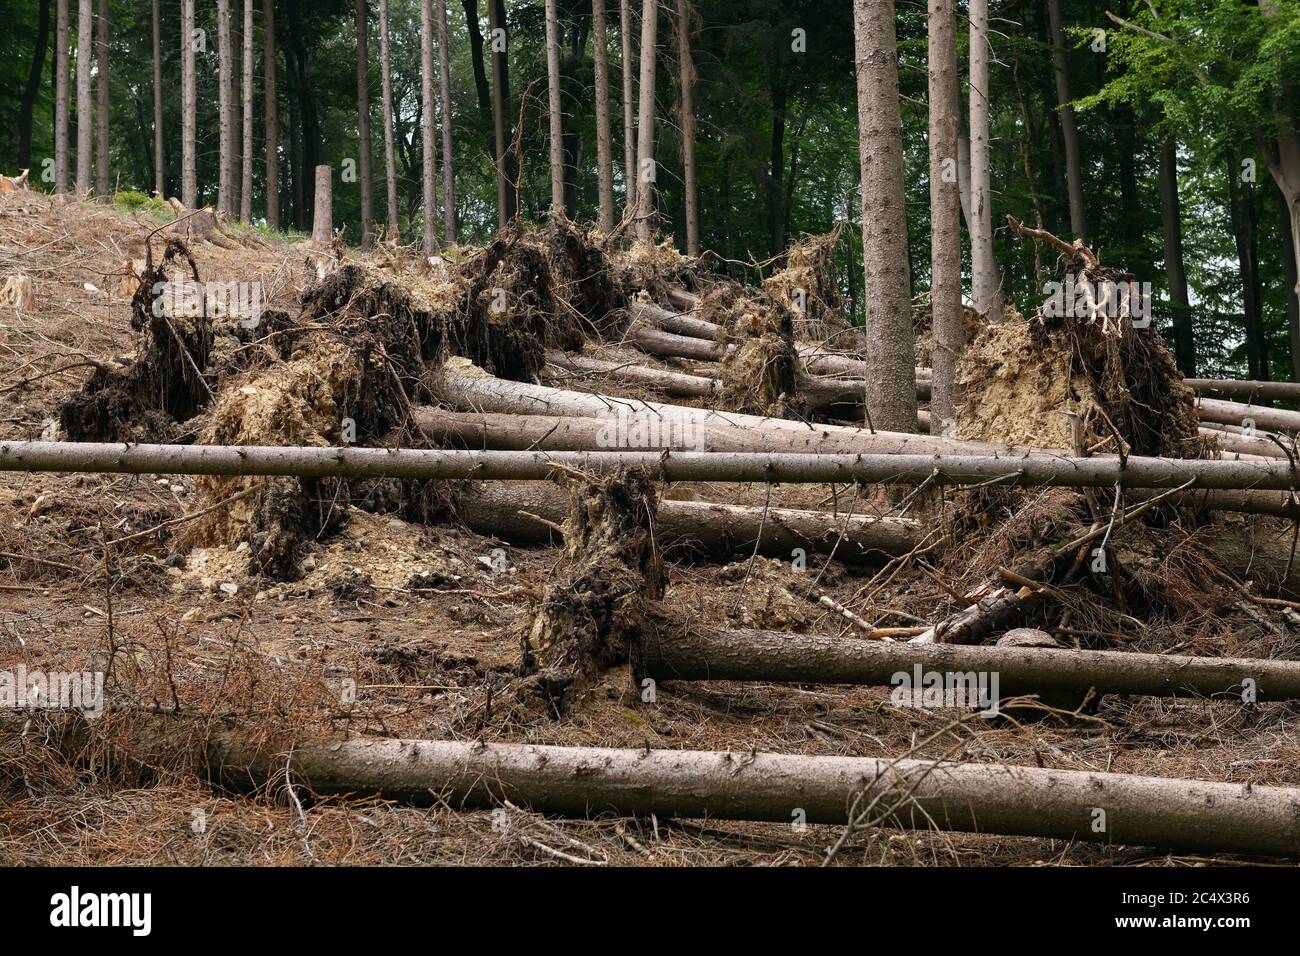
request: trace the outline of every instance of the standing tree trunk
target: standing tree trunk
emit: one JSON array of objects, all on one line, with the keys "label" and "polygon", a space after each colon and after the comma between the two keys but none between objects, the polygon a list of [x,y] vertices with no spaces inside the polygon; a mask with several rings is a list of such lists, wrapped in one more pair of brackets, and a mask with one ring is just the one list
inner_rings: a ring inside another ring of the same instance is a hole
[{"label": "standing tree trunk", "polygon": [[359,148],[359,175],[361,182],[361,248],[369,251],[373,242],[373,188],[371,164],[371,152],[368,58],[368,17],[367,0],[355,0],[356,75]]},{"label": "standing tree trunk", "polygon": [[1080,149],[1071,101],[1067,59],[1063,35],[1059,0],[1048,0],[1049,24],[1052,36],[1054,71],[1065,154],[1071,231],[1076,238],[1086,239],[1087,233],[1082,184]]},{"label": "standing tree trunk", "polygon": [[152,0],[152,29],[154,124],[154,191],[158,198],[166,199],[166,181],[165,142],[163,126],[162,84],[161,65],[161,36],[159,0]]},{"label": "standing tree trunk", "polygon": [[593,26],[593,51],[595,82],[599,213],[598,226],[607,237],[612,233],[614,225],[614,212],[612,178],[612,154],[609,103],[608,46],[606,15],[606,0],[592,0]]},{"label": "standing tree trunk", "polygon": [[55,142],[55,176],[56,192],[62,194],[68,192],[69,148],[68,137],[69,113],[69,0],[58,0],[56,20],[56,89],[54,138]]},{"label": "standing tree trunk", "polygon": [[218,0],[218,47],[219,75],[218,80],[220,137],[219,152],[218,211],[230,217],[238,213],[234,199],[234,178],[231,164],[234,150],[235,126],[233,112],[233,70],[230,31],[230,0]]},{"label": "standing tree trunk", "polygon": [[96,163],[96,190],[101,200],[107,200],[111,195],[109,156],[109,71],[108,0],[99,0],[98,6],[96,51],[97,71],[97,96],[96,119],[97,144]]},{"label": "standing tree trunk", "polygon": [[[493,157],[497,180],[498,227],[505,228],[512,218],[510,203],[506,161],[505,110],[505,60],[508,54],[508,43],[504,24],[498,20],[498,9],[495,3],[489,0],[488,5],[492,81],[491,102],[494,136]],[[549,70],[549,43],[548,39],[548,74]]]},{"label": "standing tree trunk", "polygon": [[930,300],[935,344],[932,358],[931,433],[946,436],[956,424],[956,365],[964,346],[960,228],[960,188],[958,172],[958,103],[956,79],[957,59],[954,0],[928,0],[929,173],[931,212],[931,281]]},{"label": "standing tree trunk", "polygon": [[379,0],[382,111],[384,120],[384,142],[387,209],[387,238],[399,240],[397,179],[394,134],[394,116],[390,58],[389,21],[389,0]]},{"label": "standing tree trunk", "polygon": [[195,12],[194,0],[181,0],[182,121],[182,203],[189,210],[195,209],[198,205],[198,196],[196,172],[196,82],[194,36]]},{"label": "standing tree trunk", "polygon": [[242,136],[239,217],[241,222],[251,223],[252,215],[253,149],[254,128],[253,103],[254,70],[253,65],[255,28],[254,23],[254,0],[244,0],[242,51],[243,58],[242,87]]},{"label": "standing tree trunk", "polygon": [[[439,54],[439,79],[440,87],[444,193],[443,202],[444,234],[445,242],[453,244],[457,242],[457,217],[455,201],[450,58],[445,0],[437,0],[437,30]],[[430,129],[430,139],[426,147],[431,153],[434,148]],[[433,198],[434,186],[430,182],[429,193]],[[431,163],[428,168],[428,175],[434,175]],[[432,86],[429,90],[430,101],[432,97]]]},{"label": "standing tree trunk", "polygon": [[274,0],[263,0],[265,123],[266,173],[266,218],[268,226],[273,229],[279,229],[278,120],[278,111],[276,81],[276,57],[274,11]]},{"label": "standing tree trunk", "polygon": [[636,208],[636,148],[634,114],[634,75],[632,22],[629,0],[620,0],[620,34],[622,65],[624,130],[625,215],[632,215]]},{"label": "standing tree trunk", "polygon": [[559,30],[557,10],[557,0],[545,0],[547,68],[548,78],[548,100],[551,189],[551,215],[565,211],[563,129],[560,82],[560,67]]},{"label": "standing tree trunk", "polygon": [[1297,268],[1295,244],[1290,228],[1290,218],[1285,202],[1279,203],[1280,221],[1280,230],[1283,240],[1281,256],[1287,285],[1286,298],[1289,337],[1292,359],[1293,380],[1300,383],[1300,297],[1297,293]]},{"label": "standing tree trunk", "polygon": [[657,46],[657,0],[643,0],[640,51],[638,138],[636,179],[636,234],[642,241],[651,241],[654,234],[652,219],[655,213],[655,184],[657,177],[655,158],[655,101]]},{"label": "standing tree trunk", "polygon": [[92,188],[92,134],[93,110],[91,76],[91,63],[93,44],[93,0],[80,0],[77,39],[76,83],[77,87],[77,160],[76,188],[79,194],[88,194]]},{"label": "standing tree trunk", "polygon": [[985,312],[992,321],[1000,321],[1002,317],[1002,297],[997,277],[992,238],[989,125],[990,121],[989,88],[988,0],[970,0],[970,79],[969,83],[971,196],[970,223],[972,257],[973,297],[976,308]]},{"label": "standing tree trunk", "polygon": [[1164,264],[1172,313],[1175,357],[1178,368],[1185,377],[1196,377],[1196,360],[1194,336],[1186,275],[1184,267],[1180,201],[1178,188],[1176,144],[1171,140],[1162,145],[1159,158],[1159,181],[1160,189]]},{"label": "standing tree trunk", "polygon": [[1229,152],[1227,159],[1230,218],[1238,260],[1241,283],[1248,377],[1253,380],[1268,380],[1269,371],[1261,302],[1254,236],[1254,219],[1251,184],[1240,182],[1241,169],[1234,154]]},{"label": "standing tree trunk", "polygon": [[690,44],[690,24],[692,13],[689,0],[677,0],[679,77],[680,87],[680,117],[684,179],[687,244],[687,254],[693,258],[700,254],[699,222],[695,151],[695,120],[693,98],[695,77]]},{"label": "standing tree trunk", "polygon": [[315,190],[312,241],[325,247],[330,243],[333,235],[332,220],[332,168],[327,165],[317,165],[315,169]]},{"label": "standing tree trunk", "polygon": [[909,282],[900,101],[898,79],[894,0],[854,0],[855,65],[858,99],[864,268],[867,300],[867,324],[865,405],[872,428],[915,433],[917,424],[914,347]]},{"label": "standing tree trunk", "polygon": [[[423,252],[426,257],[432,255],[438,248],[436,229],[436,152],[435,129],[433,31],[433,0],[421,0],[421,24],[422,186],[423,216],[422,224]],[[444,0],[438,0],[439,18],[445,16]],[[445,47],[440,23],[439,46]],[[447,123],[447,113],[444,105],[443,123]],[[444,164],[450,158],[444,154]],[[450,196],[444,199],[450,203]]]},{"label": "standing tree trunk", "polygon": [[40,0],[37,32],[32,62],[20,104],[18,165],[20,170],[31,167],[31,151],[34,107],[44,67],[46,51],[49,44],[51,0]]}]

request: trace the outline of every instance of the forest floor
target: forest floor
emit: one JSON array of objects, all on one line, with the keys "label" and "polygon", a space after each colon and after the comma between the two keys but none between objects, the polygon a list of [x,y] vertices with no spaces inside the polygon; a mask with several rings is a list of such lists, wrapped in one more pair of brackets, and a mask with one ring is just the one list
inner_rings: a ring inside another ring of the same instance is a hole
[{"label": "forest floor", "polygon": [[[448,522],[425,524],[339,502],[347,524],[313,542],[301,578],[280,582],[251,576],[238,548],[191,546],[182,531],[206,502],[191,477],[0,473],[0,670],[81,671],[112,661],[110,725],[147,724],[160,709],[234,721],[248,732],[370,736],[891,757],[912,756],[1300,787],[1300,745],[1294,704],[1227,707],[1210,701],[1107,697],[1091,718],[1018,724],[890,705],[888,688],[665,681],[653,704],[642,703],[625,670],[613,672],[560,720],[511,693],[523,630],[557,563],[554,547],[519,547]],[[564,864],[561,855],[616,865],[818,865],[840,834],[840,827],[655,819],[556,819],[511,807],[506,827],[494,813],[327,797],[302,805],[285,785],[243,794],[209,785],[177,745],[154,759],[129,759],[112,747],[90,748],[73,760],[44,744],[54,719],[37,713],[21,735],[0,734],[0,865]],[[130,262],[157,221],[119,209],[21,193],[0,197],[0,278],[21,272],[34,282],[31,308],[0,307],[0,439],[40,439],[98,364],[132,351]],[[810,555],[807,568],[739,551],[726,563],[668,554],[666,601],[706,625],[852,635],[852,625],[816,601],[821,592],[879,624],[935,623],[958,608],[954,596],[1051,527],[1056,492],[998,500],[952,491],[922,495],[908,515],[956,533],[928,564],[853,566]],[[1160,530],[1120,529],[1117,542],[1149,591],[1126,608],[1146,626],[1131,627],[1102,616],[1086,580],[1066,588],[1061,601],[1077,608],[1075,644],[1191,654],[1297,658],[1300,646],[1285,610],[1246,606],[1232,586],[1198,570],[1206,561],[1198,545],[1217,526],[1189,523]],[[836,864],[1195,865],[1207,860],[1153,850],[1001,836],[875,830],[850,839]],[[273,305],[291,311],[317,272],[303,245],[260,238],[231,248],[192,244],[204,280],[264,280]],[[665,488],[665,498],[847,509],[853,488],[704,484]],[[556,374],[551,384],[647,398],[652,393],[595,378],[583,385]],[[867,489],[854,506],[861,513],[891,510],[899,496]],[[355,703],[339,706],[338,686],[355,680]],[[1285,529],[1254,518],[1258,533],[1280,540]],[[670,366],[622,351],[614,354],[648,366]]]}]

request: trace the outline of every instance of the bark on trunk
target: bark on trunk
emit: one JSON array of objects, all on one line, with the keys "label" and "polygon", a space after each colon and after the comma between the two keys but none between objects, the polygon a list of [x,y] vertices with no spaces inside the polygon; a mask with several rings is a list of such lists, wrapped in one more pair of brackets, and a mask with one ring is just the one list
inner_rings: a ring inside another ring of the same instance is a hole
[{"label": "bark on trunk", "polygon": [[953,0],[928,0],[928,59],[930,196],[931,208],[931,280],[930,299],[935,345],[932,358],[934,373],[930,405],[932,434],[947,435],[954,429],[956,417],[956,365],[964,346],[965,335],[962,299],[960,224],[960,189],[957,172],[957,131],[955,7]]},{"label": "bark on trunk", "polygon": [[234,150],[235,130],[233,112],[233,71],[230,26],[229,0],[218,0],[218,61],[219,125],[220,129],[219,146],[219,166],[218,209],[221,213],[232,216],[238,211],[233,201],[235,188],[231,163]]},{"label": "bark on trunk", "polygon": [[244,0],[242,96],[242,144],[240,152],[241,162],[239,218],[241,222],[251,223],[252,217],[254,115],[253,110],[254,82],[254,42],[255,36],[253,0]]},{"label": "bark on trunk", "polygon": [[320,165],[315,168],[315,193],[312,241],[326,247],[330,242],[333,234],[332,217],[332,168],[327,165]]},{"label": "bark on trunk", "polygon": [[1231,399],[1244,399],[1248,402],[1256,398],[1269,400],[1300,401],[1300,383],[1244,380],[1221,380],[1186,378],[1182,382],[1193,389],[1198,395],[1210,398]]},{"label": "bark on trunk", "polygon": [[624,176],[625,186],[625,216],[632,216],[636,208],[636,149],[634,111],[635,96],[634,87],[634,78],[636,71],[633,54],[634,28],[629,0],[620,0],[620,21],[619,25],[622,61],[623,103]]},{"label": "bark on trunk", "polygon": [[[508,52],[503,31],[505,26],[499,22],[495,2],[488,0],[492,77],[492,115],[494,131],[494,164],[496,168],[498,215],[498,228],[505,228],[512,218],[509,200],[509,188],[506,161],[507,151],[505,129],[504,65]],[[549,44],[548,40],[548,76],[549,72]],[[549,33],[549,15],[548,11],[548,37]],[[549,103],[548,99],[548,122],[549,118]]]},{"label": "bark on trunk", "polygon": [[93,47],[93,0],[80,0],[77,37],[76,77],[77,95],[77,141],[76,188],[79,194],[88,194],[92,188],[92,146],[93,114],[91,63]]},{"label": "bark on trunk", "polygon": [[[787,821],[800,809],[808,823],[845,824],[855,796],[865,790],[891,810],[876,821],[883,825],[1165,847],[1187,852],[1226,852],[1300,856],[1300,789],[988,764],[947,764],[918,760],[666,750],[585,748],[493,743],[356,738],[344,741],[295,743],[288,761],[290,772],[314,794],[373,794],[384,799],[429,804],[436,798],[459,808],[491,808],[507,800],[539,812],[579,816],[608,815]],[[205,758],[209,772],[235,786],[260,786],[285,776],[285,755],[225,733],[208,737]],[[1107,826],[1099,832],[1093,825],[1098,807],[1106,809]]]},{"label": "bark on trunk", "polygon": [[[445,0],[437,0],[437,30],[439,54],[439,75],[441,110],[441,124],[443,155],[443,208],[444,240],[450,244],[456,243],[458,228],[455,200],[450,57]],[[430,157],[427,169],[432,170],[432,155],[434,149],[431,139],[425,147]],[[431,182],[428,188],[429,198],[433,202],[435,189]],[[431,109],[431,94],[429,100]]]},{"label": "bark on trunk", "polygon": [[1004,313],[993,250],[989,128],[990,124],[989,79],[988,0],[971,0],[969,7],[970,29],[970,76],[969,85],[971,198],[970,203],[970,233],[973,283],[972,296],[976,308],[987,313],[991,320],[1000,321]]},{"label": "bark on trunk", "polygon": [[655,156],[655,105],[657,46],[657,0],[643,0],[640,54],[639,102],[636,181],[636,236],[644,241],[651,241],[655,232],[653,218],[655,214],[657,174]]},{"label": "bark on trunk", "polygon": [[1074,119],[1068,72],[1068,63],[1064,40],[1059,0],[1048,0],[1049,27],[1052,35],[1053,63],[1060,120],[1064,143],[1070,224],[1074,238],[1087,240],[1087,228],[1082,183],[1080,146]]},{"label": "bark on trunk", "polygon": [[890,642],[755,630],[649,634],[639,652],[642,674],[657,680],[721,680],[897,686],[900,672],[910,677],[918,666],[922,672],[999,675],[996,693],[1003,698],[1032,694],[1063,696],[1088,693],[1142,696],[1215,698],[1240,705],[1245,681],[1253,681],[1256,701],[1300,700],[1300,662],[1229,658],[1203,658],[1131,652]]},{"label": "bark on trunk", "polygon": [[109,150],[109,37],[108,0],[98,0],[96,51],[97,74],[96,81],[97,93],[96,116],[96,192],[101,201],[106,201],[112,196],[112,185],[110,179]]},{"label": "bark on trunk", "polygon": [[653,325],[665,331],[678,335],[697,338],[709,341],[716,341],[720,332],[720,327],[715,323],[691,317],[688,313],[676,313],[652,303],[632,301],[629,305],[629,311],[633,318]]},{"label": "bark on trunk", "polygon": [[198,207],[198,194],[196,170],[196,83],[194,37],[195,17],[194,0],[181,0],[182,123],[182,203],[188,211]]},{"label": "bark on trunk", "polygon": [[[776,508],[765,508],[695,501],[660,500],[654,521],[656,541],[661,548],[675,547],[717,558],[759,553],[789,560],[796,549],[823,554],[833,554],[836,559],[852,563],[873,563],[910,552],[919,539],[917,522],[901,519],[838,515],[826,512]],[[549,543],[560,537],[552,525],[562,525],[570,506],[569,494],[552,482],[484,483],[457,497],[457,516],[472,530],[520,543]]]},{"label": "bark on trunk", "polygon": [[159,199],[167,199],[162,83],[161,64],[161,36],[159,0],[152,0],[151,10],[153,71],[154,143],[154,192]]},{"label": "bark on trunk", "polygon": [[612,179],[613,169],[609,101],[608,40],[606,16],[606,0],[592,0],[594,77],[595,81],[599,214],[598,219],[599,230],[608,236],[614,231],[614,205]]},{"label": "bark on trunk", "polygon": [[368,251],[373,245],[373,187],[371,163],[372,149],[370,126],[369,82],[368,65],[368,15],[367,0],[355,0],[356,75],[359,149],[358,173],[360,180],[361,202],[361,248]]},{"label": "bark on trunk", "polygon": [[[421,43],[422,165],[422,234],[424,256],[431,256],[438,248],[436,224],[436,158],[434,80],[433,0],[421,0]],[[439,0],[439,14],[445,14],[445,1]],[[447,113],[444,105],[442,122],[447,123]],[[450,202],[450,196],[444,196],[445,200]],[[449,159],[444,154],[444,163]],[[440,34],[439,45],[443,45]],[[448,234],[448,242],[453,238]]]},{"label": "bark on trunk", "polygon": [[1199,418],[1204,421],[1232,425],[1245,425],[1249,420],[1256,428],[1274,431],[1300,432],[1300,412],[1259,406],[1208,398],[1200,398],[1197,403]]},{"label": "bark on trunk", "polygon": [[394,114],[390,54],[389,0],[379,0],[380,54],[382,110],[384,123],[384,144],[387,210],[385,239],[401,241],[398,221],[398,204],[396,154],[394,135]]},{"label": "bark on trunk", "polygon": [[917,420],[913,370],[914,364],[902,151],[902,134],[898,79],[894,0],[855,0],[854,13],[865,278],[868,301],[865,405],[872,426],[901,433],[915,431]]},{"label": "bark on trunk", "polygon": [[684,183],[687,245],[687,256],[696,257],[700,254],[699,217],[695,152],[695,140],[694,89],[695,77],[690,42],[692,10],[688,0],[677,0],[677,15],[680,100],[680,118]]},{"label": "bark on trunk", "polygon": [[551,205],[550,210],[552,215],[565,212],[565,171],[562,109],[560,79],[560,48],[557,0],[545,0],[546,50],[548,89],[549,147],[551,186]]},{"label": "bark on trunk", "polygon": [[1288,490],[1294,481],[1289,462],[1115,458],[956,456],[913,454],[743,454],[683,451],[667,455],[643,451],[541,452],[447,451],[409,449],[137,444],[36,442],[0,443],[0,470],[144,474],[293,475],[303,477],[389,477],[443,479],[541,480],[551,476],[557,464],[606,474],[640,466],[663,480],[779,483],[976,484],[997,478],[1007,485],[1167,489],[1194,483],[1198,489],[1241,490],[1247,489]]},{"label": "bark on trunk", "polygon": [[55,189],[61,195],[68,191],[69,179],[69,16],[68,0],[58,0],[56,16],[56,65],[54,129],[55,155]]},{"label": "bark on trunk", "polygon": [[1283,241],[1283,246],[1281,255],[1286,283],[1286,300],[1287,322],[1291,351],[1293,380],[1300,381],[1300,271],[1297,263],[1296,246],[1290,229],[1290,217],[1284,200],[1279,204],[1280,220],[1280,231]]},{"label": "bark on trunk", "polygon": [[274,9],[274,0],[263,0],[265,122],[266,176],[266,216],[268,227],[278,229],[280,225],[279,208],[278,114],[278,105],[276,83],[276,55]]},{"label": "bark on trunk", "polygon": [[1184,266],[1180,202],[1177,175],[1177,147],[1173,141],[1167,141],[1160,150],[1159,172],[1164,262],[1173,322],[1175,359],[1179,369],[1185,376],[1194,376],[1196,372],[1196,353],[1186,274]]}]

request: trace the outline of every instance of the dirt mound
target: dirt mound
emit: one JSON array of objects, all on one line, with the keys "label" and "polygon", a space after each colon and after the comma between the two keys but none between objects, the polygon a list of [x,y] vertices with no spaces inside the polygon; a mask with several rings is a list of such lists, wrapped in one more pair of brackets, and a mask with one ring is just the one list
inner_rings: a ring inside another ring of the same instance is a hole
[{"label": "dirt mound", "polygon": [[[1059,448],[1114,449],[1118,439],[1130,454],[1197,458],[1202,452],[1192,391],[1183,385],[1172,356],[1156,330],[1136,314],[1142,306],[1124,292],[1132,277],[1099,264],[1090,251],[1080,245],[1069,262],[1065,279],[1028,322],[1012,321],[985,326],[962,356],[957,373],[963,404],[959,407],[956,438],[1017,443]],[[1076,434],[1070,414],[1078,417]]]},{"label": "dirt mound", "polygon": [[807,413],[807,403],[800,395],[800,385],[806,378],[795,345],[793,315],[788,309],[759,300],[737,295],[733,300],[720,342],[736,345],[720,362],[722,387],[719,406],[732,411],[781,417],[801,416]]},{"label": "dirt mound", "polygon": [[809,236],[786,249],[784,267],[763,281],[764,292],[770,300],[791,310],[795,315],[795,334],[798,339],[826,342],[836,348],[864,349],[867,343],[863,332],[852,325],[845,317],[845,303],[836,279],[833,255],[844,225],[839,222],[830,233],[818,236]]},{"label": "dirt mound", "polygon": [[658,498],[653,484],[644,471],[635,470],[597,482],[574,481],[570,487],[571,501],[563,532],[565,546],[552,581],[534,614],[522,644],[524,674],[533,674],[531,682],[557,714],[571,706],[575,693],[609,669],[628,664],[631,648],[638,643],[649,612],[664,593],[665,572],[653,531]]}]

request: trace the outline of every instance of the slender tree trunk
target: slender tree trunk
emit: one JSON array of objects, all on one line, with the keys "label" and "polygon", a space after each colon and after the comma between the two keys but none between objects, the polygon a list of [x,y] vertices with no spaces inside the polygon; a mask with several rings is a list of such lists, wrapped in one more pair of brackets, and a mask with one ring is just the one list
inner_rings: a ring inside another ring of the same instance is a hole
[{"label": "slender tree trunk", "polygon": [[69,178],[69,32],[69,0],[57,0],[56,33],[55,128],[54,132],[55,150],[55,176],[56,192],[62,194],[68,192]]},{"label": "slender tree trunk", "polygon": [[592,0],[593,28],[593,52],[595,83],[599,213],[598,226],[605,235],[611,234],[614,227],[614,206],[612,180],[612,150],[610,124],[608,60],[608,41],[606,17],[606,0]]},{"label": "slender tree trunk", "polygon": [[369,32],[368,13],[365,0],[356,0],[357,82],[357,138],[360,154],[357,165],[361,183],[361,248],[368,250],[374,243],[375,200],[374,189],[374,179],[370,170],[370,55],[367,49]]},{"label": "slender tree trunk", "polygon": [[565,168],[563,142],[563,122],[560,80],[560,48],[557,0],[545,0],[545,14],[548,91],[549,145],[551,184],[551,215],[565,211]]},{"label": "slender tree trunk", "polygon": [[1187,378],[1196,376],[1196,353],[1186,274],[1184,268],[1180,202],[1177,177],[1177,144],[1171,140],[1162,145],[1159,160],[1159,174],[1165,272],[1173,317],[1175,356],[1179,369]]},{"label": "slender tree trunk", "polygon": [[264,62],[266,176],[266,216],[268,227],[278,229],[280,224],[279,211],[278,108],[276,81],[276,55],[274,9],[274,0],[263,0]]},{"label": "slender tree trunk", "polygon": [[783,227],[785,218],[782,210],[787,94],[783,65],[777,65],[773,67],[770,85],[771,119],[771,131],[766,189],[766,208],[769,254],[774,257],[779,255],[785,248]]},{"label": "slender tree trunk", "polygon": [[239,220],[248,224],[252,218],[254,116],[253,111],[254,73],[254,0],[244,0],[242,47],[243,66],[242,75],[242,135],[239,198]]},{"label": "slender tree trunk", "polygon": [[655,232],[652,220],[655,213],[657,171],[655,157],[655,106],[657,43],[657,0],[643,0],[640,60],[637,168],[637,211],[636,234],[642,241],[651,241]]},{"label": "slender tree trunk", "polygon": [[78,193],[85,195],[92,190],[93,111],[91,67],[93,46],[93,0],[80,0],[77,39],[76,83],[77,87],[77,159],[76,186]]},{"label": "slender tree trunk", "polygon": [[1063,35],[1060,0],[1048,0],[1047,4],[1052,38],[1054,69],[1060,120],[1064,144],[1071,230],[1076,238],[1087,239],[1087,228],[1083,196],[1080,148],[1071,101],[1067,58]]},{"label": "slender tree trunk", "polygon": [[865,399],[869,423],[874,427],[892,431],[915,432],[917,425],[913,336],[909,290],[901,118],[898,82],[894,0],[853,0],[859,125],[864,272],[867,301],[867,381]]},{"label": "slender tree trunk", "polygon": [[1290,219],[1285,201],[1279,204],[1280,220],[1279,227],[1283,242],[1281,255],[1286,283],[1286,300],[1289,336],[1292,360],[1293,380],[1300,383],[1300,297],[1297,293],[1297,260],[1294,239],[1291,234]]},{"label": "slender tree trunk", "polygon": [[994,322],[1002,319],[1002,296],[998,285],[992,238],[989,125],[990,121],[989,84],[988,0],[971,0],[969,5],[970,23],[970,163],[971,177],[970,224],[972,257],[973,297],[976,308],[986,312]]},{"label": "slender tree trunk", "polygon": [[109,37],[108,0],[98,0],[96,54],[97,76],[96,134],[96,191],[101,201],[107,201],[112,195],[109,158]]},{"label": "slender tree trunk", "polygon": [[[497,179],[498,228],[506,228],[512,217],[509,200],[509,189],[506,156],[504,70],[504,66],[508,52],[508,41],[504,25],[498,21],[498,7],[490,0],[488,4],[492,77],[493,156]],[[549,39],[550,21],[548,15],[548,73],[549,77]]]},{"label": "slender tree trunk", "polygon": [[636,147],[634,111],[635,96],[634,87],[635,67],[633,49],[633,26],[629,0],[620,0],[620,19],[619,26],[622,62],[623,102],[624,177],[625,181],[625,215],[633,215],[636,208],[637,179],[636,172]]},{"label": "slender tree trunk", "polygon": [[[450,54],[445,0],[437,0],[437,30],[439,54],[439,76],[441,107],[441,123],[443,154],[443,213],[445,241],[452,244],[457,243],[457,216],[455,198]],[[426,149],[433,151],[432,137]],[[429,188],[430,197],[435,192],[432,183]]]},{"label": "slender tree trunk", "polygon": [[219,172],[217,209],[227,216],[235,216],[238,210],[234,202],[234,179],[231,163],[234,150],[235,128],[233,112],[233,67],[230,28],[230,0],[218,0],[218,47],[219,73],[218,80],[220,137],[219,142]]},{"label": "slender tree trunk", "polygon": [[[436,229],[436,149],[435,126],[436,109],[434,99],[433,0],[421,0],[421,47],[422,157],[423,250],[425,256],[431,256],[438,248]],[[444,0],[438,0],[439,17],[445,16]],[[445,47],[441,29],[439,33],[439,47]],[[447,113],[444,103],[443,124],[447,124]],[[451,158],[445,149],[444,163]],[[451,199],[448,195],[445,201],[450,205]],[[449,233],[447,241],[453,241]]]},{"label": "slender tree trunk", "polygon": [[318,165],[315,169],[315,190],[312,241],[321,245],[328,245],[333,237],[332,214],[332,168],[327,165]]},{"label": "slender tree trunk", "polygon": [[32,62],[20,105],[19,130],[18,165],[20,169],[31,168],[31,151],[33,131],[33,116],[36,97],[39,90],[47,49],[49,45],[51,0],[40,0],[37,32]]},{"label": "slender tree trunk", "polygon": [[687,246],[687,254],[692,257],[700,255],[700,233],[695,150],[696,142],[696,124],[694,108],[694,95],[695,73],[691,50],[691,22],[694,14],[689,0],[677,0],[677,31],[680,93],[680,124],[681,128]]},{"label": "slender tree trunk", "polygon": [[932,360],[931,433],[946,436],[956,424],[956,364],[964,346],[960,228],[960,191],[957,164],[958,103],[955,98],[957,58],[954,0],[928,0],[929,173],[931,212],[931,283],[930,298],[935,345]]},{"label": "slender tree trunk", "polygon": [[1251,194],[1251,185],[1240,181],[1241,170],[1236,155],[1230,152],[1227,157],[1230,217],[1238,260],[1242,289],[1243,317],[1249,379],[1266,380],[1269,376],[1260,299],[1258,272],[1254,251]]},{"label": "slender tree trunk", "polygon": [[386,228],[388,239],[400,239],[398,220],[398,204],[396,158],[394,138],[394,114],[390,64],[389,13],[389,0],[379,0],[381,90],[384,127],[384,145],[387,209]]},{"label": "slender tree trunk", "polygon": [[194,0],[181,0],[182,128],[182,203],[188,210],[198,208],[198,195],[196,171],[196,83],[194,39],[195,17]]},{"label": "slender tree trunk", "polygon": [[165,142],[163,120],[161,58],[161,32],[159,0],[152,0],[151,9],[153,72],[154,142],[154,191],[158,198],[166,199],[166,177]]}]

